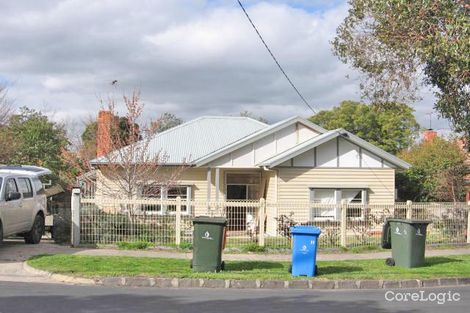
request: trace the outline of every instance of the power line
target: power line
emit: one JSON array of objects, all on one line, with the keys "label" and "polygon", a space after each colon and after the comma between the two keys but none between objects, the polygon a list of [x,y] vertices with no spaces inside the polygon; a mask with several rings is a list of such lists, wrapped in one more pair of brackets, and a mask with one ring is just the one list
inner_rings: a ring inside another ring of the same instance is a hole
[{"label": "power line", "polygon": [[307,101],[294,84],[288,76],[270,49],[260,33],[256,27],[254,23],[248,14],[240,0],[236,0],[241,8],[260,39],[264,45],[274,61],[277,65],[280,70],[290,84],[301,99],[310,110],[315,114],[316,114],[316,112],[313,108]]}]

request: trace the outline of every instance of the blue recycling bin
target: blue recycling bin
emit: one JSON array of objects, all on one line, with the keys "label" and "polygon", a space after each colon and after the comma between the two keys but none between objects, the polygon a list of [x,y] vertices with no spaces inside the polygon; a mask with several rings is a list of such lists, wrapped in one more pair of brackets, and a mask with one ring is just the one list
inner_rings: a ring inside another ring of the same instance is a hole
[{"label": "blue recycling bin", "polygon": [[291,227],[292,241],[292,265],[291,272],[293,276],[303,276],[312,277],[316,275],[316,257],[318,242],[318,238],[321,233],[320,228],[312,226],[295,226]]}]

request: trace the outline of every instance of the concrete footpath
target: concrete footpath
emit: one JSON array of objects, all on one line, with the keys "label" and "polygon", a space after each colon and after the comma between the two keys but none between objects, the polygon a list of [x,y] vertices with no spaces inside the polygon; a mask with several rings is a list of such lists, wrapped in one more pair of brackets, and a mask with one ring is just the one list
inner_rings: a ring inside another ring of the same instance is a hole
[{"label": "concrete footpath", "polygon": [[[295,281],[291,283],[279,282],[261,282],[257,281],[247,282],[236,281],[232,282],[213,280],[209,282],[198,280],[190,280],[160,279],[138,280],[141,278],[118,278],[96,281],[91,280],[71,279],[61,275],[52,275],[46,272],[34,270],[24,265],[24,261],[35,255],[48,254],[66,254],[100,256],[122,256],[168,258],[191,259],[193,253],[164,250],[148,250],[144,251],[136,250],[101,249],[79,248],[72,248],[68,246],[57,245],[46,239],[38,245],[25,245],[22,240],[5,240],[0,247],[0,281],[54,283],[60,282],[76,284],[87,283],[123,286],[135,286],[139,285],[146,286],[152,285],[164,287],[209,287],[205,284],[220,288],[235,288],[243,286],[254,288],[271,288],[275,286],[282,288],[311,288],[320,287],[320,285],[312,285],[312,281]],[[377,281],[373,283],[369,282],[319,282],[324,289],[363,288],[375,286],[380,288],[393,287],[415,287],[436,285],[436,286],[468,284],[470,278],[466,278],[461,282],[454,279],[449,281],[440,280],[424,282],[415,280],[401,284],[396,282],[389,283]],[[348,260],[371,259],[384,259],[391,256],[389,252],[351,253],[318,253],[318,260]],[[254,253],[236,254],[225,253],[223,257],[224,260],[269,261],[290,261],[290,254],[258,254]],[[426,256],[442,256],[470,254],[470,246],[453,249],[426,249]]]}]

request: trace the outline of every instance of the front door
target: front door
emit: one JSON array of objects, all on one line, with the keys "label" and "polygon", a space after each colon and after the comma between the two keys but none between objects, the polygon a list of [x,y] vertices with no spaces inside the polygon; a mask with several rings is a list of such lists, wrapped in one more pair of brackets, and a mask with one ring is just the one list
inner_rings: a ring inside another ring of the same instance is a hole
[{"label": "front door", "polygon": [[[246,208],[242,207],[232,206],[226,207],[226,213],[228,221],[228,230],[235,231],[242,231],[246,229],[247,212]],[[247,194],[247,185],[227,185],[227,201],[240,200],[247,200],[246,194]]]},{"label": "front door", "polygon": [[[227,201],[245,200],[259,200],[260,173],[227,173],[226,180],[226,195]],[[243,231],[254,226],[255,216],[254,208],[247,207],[246,205],[235,206],[235,205],[226,207],[226,211],[228,222],[228,230],[237,231]]]}]

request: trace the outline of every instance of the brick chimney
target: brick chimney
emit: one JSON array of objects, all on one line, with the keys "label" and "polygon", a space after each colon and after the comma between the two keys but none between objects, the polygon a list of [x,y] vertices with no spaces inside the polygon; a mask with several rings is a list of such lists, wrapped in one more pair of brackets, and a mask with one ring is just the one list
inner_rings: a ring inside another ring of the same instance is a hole
[{"label": "brick chimney", "polygon": [[435,138],[438,136],[437,132],[432,129],[426,129],[423,134],[423,138],[424,142],[430,142]]},{"label": "brick chimney", "polygon": [[109,111],[99,111],[97,121],[97,127],[96,142],[97,146],[96,153],[98,158],[107,154],[111,151],[112,147],[111,142],[111,124],[114,118],[113,114]]}]

